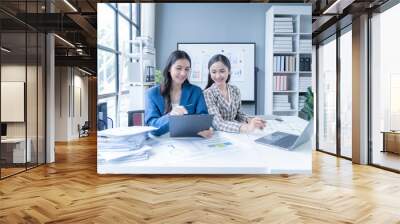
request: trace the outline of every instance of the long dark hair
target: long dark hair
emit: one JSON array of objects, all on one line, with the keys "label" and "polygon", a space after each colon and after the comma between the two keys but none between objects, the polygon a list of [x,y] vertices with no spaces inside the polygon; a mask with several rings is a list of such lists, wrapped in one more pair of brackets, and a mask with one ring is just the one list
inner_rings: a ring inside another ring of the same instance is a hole
[{"label": "long dark hair", "polygon": [[[171,75],[169,71],[172,66],[177,60],[184,59],[188,60],[191,67],[191,60],[189,56],[186,52],[178,50],[177,50],[173,52],[172,52],[168,59],[165,67],[163,71],[163,81],[161,85],[160,86],[161,90],[161,94],[164,98],[165,104],[165,113],[169,113],[172,109],[171,98],[170,93],[172,86],[172,79]],[[188,79],[187,78],[183,84],[189,83]]]},{"label": "long dark hair", "polygon": [[[231,65],[229,59],[225,56],[221,54],[216,54],[218,55],[215,55],[209,60],[208,65],[208,81],[206,86],[205,89],[208,89],[214,82],[211,77],[210,68],[213,64],[217,62],[221,62],[228,68],[228,72],[232,71],[231,70]],[[227,83],[229,82],[231,75],[229,74],[227,79],[226,82]]]}]

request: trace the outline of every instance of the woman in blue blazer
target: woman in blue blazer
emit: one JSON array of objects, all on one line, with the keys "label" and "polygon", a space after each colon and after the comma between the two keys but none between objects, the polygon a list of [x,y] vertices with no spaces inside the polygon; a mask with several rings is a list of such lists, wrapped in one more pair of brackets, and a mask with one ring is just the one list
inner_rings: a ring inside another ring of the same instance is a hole
[{"label": "woman in blue blazer", "polygon": [[[162,84],[153,87],[147,90],[145,104],[145,124],[151,126],[159,128],[151,133],[158,136],[169,132],[169,116],[172,115],[197,114],[208,114],[207,108],[201,88],[189,83],[188,78],[191,68],[191,60],[189,56],[185,51],[173,51],[169,57],[165,68],[163,71],[163,80]],[[204,137],[210,137],[212,134],[212,130],[204,130],[198,134]]]}]

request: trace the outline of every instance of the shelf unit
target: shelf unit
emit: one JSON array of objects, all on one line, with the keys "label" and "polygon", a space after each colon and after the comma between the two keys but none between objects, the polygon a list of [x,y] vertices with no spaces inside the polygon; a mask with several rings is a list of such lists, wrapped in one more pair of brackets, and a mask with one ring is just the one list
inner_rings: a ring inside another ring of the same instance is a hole
[{"label": "shelf unit", "polygon": [[[307,86],[312,86],[311,60],[312,56],[312,39],[311,6],[271,6],[266,13],[266,33],[265,72],[265,91],[266,101],[264,110],[266,114],[297,116],[303,105],[299,105],[305,93],[304,88]],[[303,71],[300,68],[309,70]]]},{"label": "shelf unit", "polygon": [[[155,85],[155,81],[154,80],[155,76],[156,58],[156,52],[150,37],[137,37],[133,40],[130,40],[123,43],[128,45],[126,49],[132,48],[132,53],[121,53],[123,59],[128,68],[128,81],[124,89],[128,89],[129,98],[133,100],[129,100],[128,111],[134,111],[144,110],[145,106],[145,93],[147,89]],[[125,113],[126,111],[120,111],[121,113]]]}]

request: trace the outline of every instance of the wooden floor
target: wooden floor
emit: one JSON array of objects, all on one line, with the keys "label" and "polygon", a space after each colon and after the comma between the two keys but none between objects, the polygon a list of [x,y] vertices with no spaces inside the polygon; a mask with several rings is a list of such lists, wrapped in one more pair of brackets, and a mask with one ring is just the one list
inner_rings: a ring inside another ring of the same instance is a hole
[{"label": "wooden floor", "polygon": [[96,175],[96,142],[94,137],[67,144],[58,144],[56,151],[56,163],[39,167],[21,174],[0,181],[0,223],[178,223],[386,223],[400,223],[400,175],[368,166],[353,165],[348,161],[318,152],[314,152],[313,175],[226,175],[222,176],[204,175],[173,176]]},{"label": "wooden floor", "polygon": [[400,155],[390,152],[382,152],[379,150],[375,150],[373,156],[373,163],[379,165],[386,167],[388,167],[396,170],[400,170]]}]

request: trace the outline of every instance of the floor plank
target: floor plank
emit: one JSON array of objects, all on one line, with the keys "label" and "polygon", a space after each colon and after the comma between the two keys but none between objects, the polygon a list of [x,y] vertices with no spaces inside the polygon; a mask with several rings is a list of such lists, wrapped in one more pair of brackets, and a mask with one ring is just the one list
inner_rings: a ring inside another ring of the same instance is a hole
[{"label": "floor plank", "polygon": [[400,175],[369,166],[354,165],[349,161],[318,152],[313,153],[313,175],[136,175],[97,175],[96,170],[96,140],[94,136],[77,141],[56,144],[56,163],[42,166],[0,181],[0,223],[213,223],[400,223]]}]

